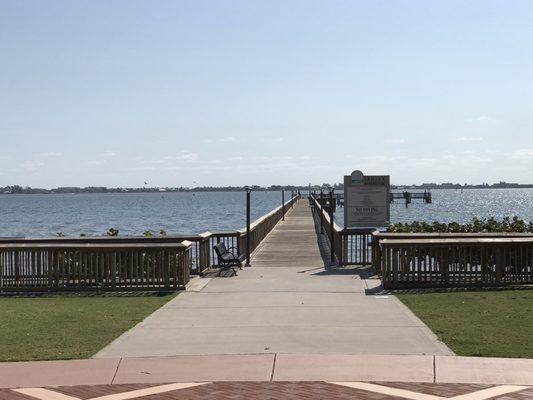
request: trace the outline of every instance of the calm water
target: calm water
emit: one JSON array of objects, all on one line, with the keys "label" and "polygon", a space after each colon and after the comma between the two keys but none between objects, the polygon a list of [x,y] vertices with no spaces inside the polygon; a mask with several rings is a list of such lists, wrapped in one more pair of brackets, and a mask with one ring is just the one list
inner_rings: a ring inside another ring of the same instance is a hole
[{"label": "calm water", "polygon": [[[494,217],[500,219],[506,216],[517,216],[528,221],[533,219],[533,189],[485,189],[455,190],[432,190],[433,204],[425,204],[420,200],[414,200],[407,209],[403,200],[396,200],[391,207],[391,222],[410,222],[415,220],[429,222],[437,221],[442,222],[470,222],[473,217]],[[339,226],[343,227],[343,211],[342,207],[336,215],[336,221]]]},{"label": "calm water", "polygon": [[[191,233],[200,233],[207,230],[216,231],[241,229],[245,224],[245,194],[241,192],[210,192],[204,193],[82,194],[32,195],[0,195],[0,236],[47,236],[62,232],[66,235],[101,234],[111,227],[119,229],[121,234],[141,234],[146,230],[158,231],[163,228],[168,234]],[[418,220],[430,222],[435,220],[447,222],[452,221],[468,222],[473,216],[483,217],[494,216],[498,218],[515,215],[527,220],[533,220],[533,189],[494,190],[432,190],[433,204],[424,204],[417,200],[406,209],[401,200],[391,206],[391,218],[393,222]],[[252,192],[252,220],[270,211],[281,203],[281,192]],[[338,225],[343,226],[342,212],[342,208],[336,217]]]},{"label": "calm water", "polygon": [[[70,194],[26,195],[0,195],[0,236],[49,236],[61,232],[66,235],[78,236],[81,232],[90,235],[101,235],[110,228],[118,228],[121,234],[141,234],[146,230],[157,232],[163,228],[168,234],[194,233],[242,229],[245,225],[246,196],[244,192],[210,192],[206,193],[150,193]],[[251,215],[253,221],[281,204],[281,192],[252,192],[251,199],[252,206]]]}]

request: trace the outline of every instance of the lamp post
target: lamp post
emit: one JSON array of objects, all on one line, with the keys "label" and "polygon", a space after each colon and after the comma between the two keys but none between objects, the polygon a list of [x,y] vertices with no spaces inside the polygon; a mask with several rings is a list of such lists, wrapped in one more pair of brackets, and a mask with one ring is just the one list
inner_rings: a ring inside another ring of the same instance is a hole
[{"label": "lamp post", "polygon": [[246,188],[246,266],[250,266],[250,207],[250,201],[251,189],[247,187]]},{"label": "lamp post", "polygon": [[323,191],[321,188],[320,193],[320,232],[322,235],[323,231]]},{"label": "lamp post", "polygon": [[332,266],[335,262],[334,241],[334,220],[333,205],[334,193],[334,189],[331,189],[330,192],[329,206],[330,228],[330,259]]}]

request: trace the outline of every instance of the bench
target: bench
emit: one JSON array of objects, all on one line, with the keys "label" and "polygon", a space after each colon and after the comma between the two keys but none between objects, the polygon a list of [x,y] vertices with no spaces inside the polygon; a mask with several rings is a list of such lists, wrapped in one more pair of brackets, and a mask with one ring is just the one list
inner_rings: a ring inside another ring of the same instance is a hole
[{"label": "bench", "polygon": [[[242,261],[244,260],[244,256],[239,256],[237,252],[235,247],[231,247],[227,249],[224,243],[220,242],[213,247],[216,253],[218,260],[219,272],[219,276],[223,270],[231,269],[237,277],[237,271],[235,270],[235,266],[242,270]],[[231,251],[235,249],[235,252]]]}]

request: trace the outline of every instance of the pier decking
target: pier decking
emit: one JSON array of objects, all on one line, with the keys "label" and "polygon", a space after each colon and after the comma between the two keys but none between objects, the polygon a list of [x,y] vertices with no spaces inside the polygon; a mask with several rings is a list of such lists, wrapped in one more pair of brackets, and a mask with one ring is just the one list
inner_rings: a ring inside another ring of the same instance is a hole
[{"label": "pier decking", "polygon": [[437,340],[430,330],[393,296],[378,296],[366,295],[365,290],[379,284],[378,279],[363,279],[355,268],[328,268],[329,257],[317,232],[309,204],[301,200],[287,214],[285,221],[280,222],[255,251],[252,258],[252,267],[244,268],[236,278],[199,278],[184,292],[98,353],[96,357],[132,357],[218,354],[300,353],[375,354],[451,354],[450,350]]}]

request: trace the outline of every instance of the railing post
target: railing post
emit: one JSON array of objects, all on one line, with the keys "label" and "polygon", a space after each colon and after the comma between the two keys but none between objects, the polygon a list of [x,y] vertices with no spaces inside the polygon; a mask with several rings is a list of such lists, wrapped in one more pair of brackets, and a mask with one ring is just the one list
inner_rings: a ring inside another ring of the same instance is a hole
[{"label": "railing post", "polygon": [[330,249],[331,249],[330,253],[330,258],[331,264],[335,264],[335,248],[334,237],[334,233],[335,227],[334,229],[333,202],[333,195],[334,189],[331,189],[330,192],[329,206],[330,228]]},{"label": "railing post", "polygon": [[112,250],[110,256],[110,265],[111,263],[110,267],[109,265],[111,277],[111,286],[114,287],[116,286],[116,274],[117,268],[116,270],[117,264],[116,266],[117,259],[116,254],[116,250]]},{"label": "railing post", "polygon": [[250,199],[251,189],[247,188],[246,191],[246,266],[250,266]]},{"label": "railing post", "polygon": [[[181,243],[183,247],[178,249],[176,254],[180,256],[178,257],[179,265],[175,266],[177,268],[178,286],[186,287],[190,280],[190,270],[189,266],[192,248],[192,243],[189,241],[184,241]],[[173,283],[176,285],[176,282]]]},{"label": "railing post", "polygon": [[199,265],[197,266],[198,270],[198,274],[201,275],[203,269],[211,268],[211,256],[210,241],[211,233],[207,231],[201,234],[200,235],[201,239],[198,243],[197,251],[200,251],[199,258]]},{"label": "railing post", "polygon": [[282,219],[284,222],[285,218],[285,205],[284,194],[284,190],[282,190]]},{"label": "railing post", "polygon": [[[165,289],[169,290],[170,288],[171,266],[171,262],[170,249],[164,249],[162,253],[163,253],[163,273],[164,285]],[[189,265],[186,265],[183,267],[189,269]]]}]

